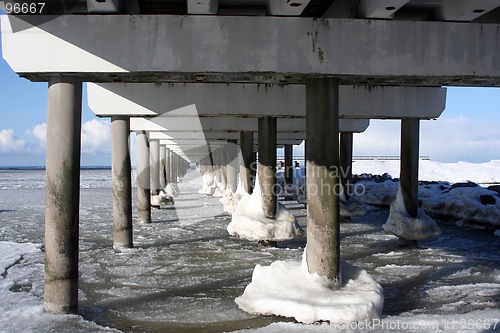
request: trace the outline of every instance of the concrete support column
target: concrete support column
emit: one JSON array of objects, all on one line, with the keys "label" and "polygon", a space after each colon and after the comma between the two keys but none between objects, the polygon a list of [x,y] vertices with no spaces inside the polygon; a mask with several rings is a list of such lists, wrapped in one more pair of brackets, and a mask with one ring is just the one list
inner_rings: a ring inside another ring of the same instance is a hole
[{"label": "concrete support column", "polygon": [[252,186],[252,168],[254,161],[255,163],[253,150],[254,138],[254,132],[250,131],[242,131],[240,134],[240,147],[241,151],[240,172],[240,178],[244,188],[245,192],[251,194],[253,189]]},{"label": "concrete support column", "polygon": [[219,147],[213,154],[214,162],[214,166],[216,181],[218,183],[220,183],[222,179],[221,158],[220,160],[220,157],[221,151]]},{"label": "concrete support column", "polygon": [[348,201],[350,197],[351,192],[352,176],[352,168],[353,136],[353,132],[340,132],[340,170],[341,183],[345,200]]},{"label": "concrete support column", "polygon": [[315,79],[306,81],[306,161],[307,175],[306,179],[307,205],[307,243],[306,254],[309,273],[315,273],[328,279],[330,289],[337,289],[341,286],[340,257],[340,245],[339,186],[339,180],[337,174],[339,166],[339,84],[337,79]]},{"label": "concrete support column", "polygon": [[285,185],[289,184],[293,184],[293,167],[294,169],[293,162],[293,145],[289,144],[285,144],[284,147],[284,165],[285,163],[284,177]]},{"label": "concrete support column", "polygon": [[166,178],[167,180],[166,169],[166,148],[164,145],[160,145],[160,185],[161,189],[164,189],[166,187],[167,183]]},{"label": "concrete support column", "polygon": [[170,148],[166,148],[166,158],[167,184],[173,182],[172,167],[172,154]]},{"label": "concrete support column", "polygon": [[64,76],[55,76],[48,82],[48,110],[47,133],[46,166],[46,200],[45,223],[45,267],[44,308],[46,312],[55,313],[76,313],[78,306],[78,269],[79,247],[79,195],[81,120],[82,84],[78,79]]},{"label": "concrete support column", "polygon": [[256,181],[257,177],[257,171],[258,167],[257,158],[257,151],[253,151],[252,163],[251,170],[251,178]]},{"label": "concrete support column", "polygon": [[276,154],[277,132],[277,119],[274,117],[262,117],[258,119],[258,152],[259,156],[258,161],[258,174],[260,187],[262,195],[262,204],[265,216],[274,220],[277,206],[277,196],[274,192],[274,186],[276,183]]},{"label": "concrete support column", "polygon": [[178,155],[174,153],[173,157],[174,165],[174,179],[175,183],[177,183],[180,175],[179,172],[179,157]]},{"label": "concrete support column", "polygon": [[150,177],[150,150],[149,143],[146,131],[137,132],[136,140],[137,150],[137,180],[138,214],[138,219],[139,223],[147,223],[151,222],[151,218]]},{"label": "concrete support column", "polygon": [[160,182],[160,146],[158,140],[150,140],[150,157],[151,169],[150,173],[151,179],[151,188],[152,194],[157,195],[161,189]]},{"label": "concrete support column", "polygon": [[[215,167],[214,156],[214,152],[212,152],[211,149],[208,156],[208,162],[209,172],[211,172],[215,177],[215,171],[216,171]],[[210,147],[208,148],[210,149]]]},{"label": "concrete support column", "polygon": [[171,176],[171,180],[169,180],[173,183],[176,183],[175,170],[175,154],[172,149],[170,152],[170,163],[171,173],[170,171]]},{"label": "concrete support column", "polygon": [[405,118],[401,120],[401,146],[400,181],[400,185],[406,210],[409,215],[414,218],[417,217],[418,209],[418,176],[419,154],[419,130],[420,120],[415,118]]},{"label": "concrete support column", "polygon": [[221,163],[221,177],[222,189],[225,191],[227,188],[227,162],[228,164],[227,157],[227,144],[225,147],[220,149],[220,156],[219,156]]},{"label": "concrete support column", "polygon": [[235,193],[237,189],[238,182],[237,178],[238,172],[238,155],[237,140],[227,140],[228,143],[226,147],[227,171],[227,187],[231,192]]},{"label": "concrete support column", "polygon": [[133,248],[132,204],[131,166],[129,143],[130,129],[130,116],[112,116],[112,180],[113,202],[113,232],[114,242],[113,247],[117,252],[124,248]]}]

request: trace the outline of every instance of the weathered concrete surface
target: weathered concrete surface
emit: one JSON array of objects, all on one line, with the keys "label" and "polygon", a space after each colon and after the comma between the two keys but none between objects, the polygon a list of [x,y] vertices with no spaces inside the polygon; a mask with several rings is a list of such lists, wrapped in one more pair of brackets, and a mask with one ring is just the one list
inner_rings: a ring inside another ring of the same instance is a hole
[{"label": "weathered concrete surface", "polygon": [[[132,116],[156,115],[161,117],[170,115],[181,116],[195,115],[200,117],[209,116],[227,117],[240,115],[254,118],[262,116],[291,117],[305,117],[305,86],[300,84],[278,85],[202,83],[172,84],[130,83],[107,83],[95,84],[89,83],[87,86],[89,106],[97,116],[107,116],[118,114],[128,114]],[[432,87],[360,86],[342,85],[339,89],[340,118],[365,119],[385,118],[398,119],[405,117],[414,117],[424,119],[438,118],[445,108],[446,88]],[[353,132],[361,131],[356,129],[344,129]],[[194,105],[196,110],[191,110]],[[283,125],[279,124],[278,130]]]},{"label": "weathered concrete surface", "polygon": [[150,179],[150,150],[148,137],[146,131],[137,132],[136,140],[137,150],[137,181],[136,179],[138,202],[137,200],[138,212],[138,219],[139,223],[151,223],[151,202]]},{"label": "weathered concrete surface", "polygon": [[325,278],[329,287],[336,289],[341,286],[340,257],[340,228],[339,205],[339,181],[338,177],[339,165],[338,90],[338,80],[332,79],[315,79],[307,83],[307,120],[306,163],[307,172],[306,183],[307,205],[307,241],[306,256],[309,273],[315,273]]},{"label": "weathered concrete surface", "polygon": [[76,79],[62,76],[55,76],[49,81],[48,98],[47,143],[46,160],[46,198],[45,221],[45,273],[44,296],[44,308],[46,312],[55,313],[76,313],[78,306],[78,268],[79,246],[79,196],[81,116],[82,83]]},{"label": "weathered concrete surface", "polygon": [[275,193],[276,175],[276,139],[277,119],[273,117],[260,117],[258,121],[258,174],[257,174],[261,192],[263,210],[266,217],[271,219],[275,218],[277,206],[277,194]]},{"label": "weathered concrete surface", "polygon": [[111,124],[112,128],[112,183],[113,205],[113,247],[117,252],[124,248],[133,248],[133,242],[132,207],[132,193],[131,170],[131,165],[129,144],[130,128],[130,118],[127,116],[113,116]]},{"label": "weathered concrete surface", "polygon": [[[451,23],[447,22],[329,19],[282,17],[133,15],[62,15],[42,24],[43,18],[35,16],[21,20],[10,15],[1,17],[3,56],[16,73],[20,73],[32,80],[45,80],[54,73],[81,73],[85,81],[166,81],[276,82],[302,81],[311,76],[335,75],[345,82],[365,84],[455,85],[483,86],[488,85],[500,85],[500,31],[498,24]],[[25,26],[28,19],[39,27],[20,31],[18,24]],[[113,47],[109,47],[109,41],[113,41]]]}]

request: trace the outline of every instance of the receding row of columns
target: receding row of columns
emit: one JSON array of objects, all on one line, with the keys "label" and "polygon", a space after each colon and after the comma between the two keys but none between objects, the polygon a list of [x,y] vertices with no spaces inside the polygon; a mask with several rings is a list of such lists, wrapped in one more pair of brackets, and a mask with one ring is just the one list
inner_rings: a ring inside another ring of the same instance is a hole
[{"label": "receding row of columns", "polygon": [[[45,308],[47,312],[59,313],[76,312],[78,305],[78,278],[79,194],[81,110],[82,82],[73,77],[55,76],[49,81],[48,94],[47,157],[46,171],[47,181],[45,231]],[[318,274],[329,279],[333,288],[340,286],[339,197],[335,190],[339,187],[338,171],[349,165],[352,152],[352,136],[342,135],[340,142],[340,150],[345,153],[341,164],[339,158],[339,128],[338,79],[316,79],[306,82],[306,127],[307,209],[308,229],[307,263],[310,272]],[[139,131],[137,135],[137,178],[138,222],[151,222],[150,194],[170,182],[175,182],[187,169],[187,163],[167,148],[162,153],[159,142],[149,141],[146,131]],[[113,148],[112,155],[114,245],[116,249],[133,246],[132,233],[131,186],[129,144],[130,126],[129,119],[124,116],[112,117]],[[276,117],[262,117],[258,123],[259,163],[259,181],[265,213],[269,218],[275,218],[277,199],[274,190],[276,166]],[[406,208],[411,215],[416,214],[417,201],[418,149],[419,120],[414,119],[402,119],[401,171],[401,186]],[[208,159],[226,188],[236,191],[236,142],[230,142],[226,150],[216,150]],[[241,179],[246,191],[251,193],[252,165],[256,159],[253,150],[253,132],[242,132],[240,143],[242,156],[241,161]],[[286,179],[290,180],[291,148],[287,147],[285,151],[286,169]],[[343,186],[349,186],[349,174],[343,181]]]}]

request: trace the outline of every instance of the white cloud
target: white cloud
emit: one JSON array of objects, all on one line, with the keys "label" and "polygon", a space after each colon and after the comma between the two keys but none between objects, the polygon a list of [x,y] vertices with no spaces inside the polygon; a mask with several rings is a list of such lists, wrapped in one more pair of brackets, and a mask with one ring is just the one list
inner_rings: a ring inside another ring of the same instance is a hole
[{"label": "white cloud", "polygon": [[430,121],[422,122],[421,131],[421,151],[425,154],[430,155],[431,159],[444,162],[466,161],[473,162],[487,162],[494,159],[500,159],[500,133],[498,130],[500,127],[500,121],[480,121],[462,117],[457,118],[442,118],[435,121]]},{"label": "white cloud", "polygon": [[45,123],[41,123],[43,124],[38,124],[34,126],[30,129],[25,131],[26,135],[32,136],[37,140],[40,147],[44,149],[45,149],[47,140],[47,124]]},{"label": "white cloud", "polygon": [[93,119],[93,120],[86,122],[82,124],[82,132],[81,136],[82,148],[82,153],[96,154],[99,153],[111,153],[111,123],[107,120],[103,120]]},{"label": "white cloud", "polygon": [[355,134],[353,138],[353,151],[354,155],[359,155],[398,156],[400,153],[400,120],[371,120],[368,128],[364,133]]},{"label": "white cloud", "polygon": [[[500,121],[479,121],[461,117],[459,118],[442,118],[430,121],[421,121],[420,140],[420,155],[428,155],[433,160],[443,162],[467,161],[472,162],[485,162],[495,159],[500,159],[500,131]],[[400,155],[400,120],[372,120],[369,128],[363,133],[354,135],[354,155]]]},{"label": "white cloud", "polygon": [[0,131],[0,154],[20,153],[24,153],[28,150],[25,141],[17,138],[14,135],[14,130],[10,129],[4,129]]}]

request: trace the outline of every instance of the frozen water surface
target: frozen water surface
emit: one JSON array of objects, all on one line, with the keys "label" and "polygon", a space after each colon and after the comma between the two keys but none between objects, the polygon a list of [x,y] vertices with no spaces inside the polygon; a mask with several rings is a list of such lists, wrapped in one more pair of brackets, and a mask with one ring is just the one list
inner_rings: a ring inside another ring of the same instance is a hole
[{"label": "frozen water surface", "polygon": [[[80,316],[56,316],[43,313],[43,228],[45,192],[45,171],[30,170],[26,171],[0,171],[0,272],[0,332],[104,332],[111,331],[134,332],[218,332],[240,330],[267,332],[337,332],[335,327],[324,325],[305,326],[284,318],[271,316],[253,316],[240,310],[234,300],[250,282],[253,270],[257,264],[268,265],[277,260],[301,260],[306,238],[280,243],[279,248],[259,251],[256,243],[230,237],[225,229],[232,218],[224,212],[219,199],[198,193],[202,186],[201,175],[191,171],[179,185],[180,193],[173,206],[152,211],[153,224],[134,224],[134,248],[117,255],[112,248],[111,170],[83,170],[81,174],[80,239]],[[420,242],[417,248],[401,248],[397,237],[383,233],[381,226],[387,219],[388,209],[370,207],[368,215],[344,221],[341,227],[341,250],[343,259],[366,270],[384,289],[385,301],[382,316],[389,323],[403,322],[415,325],[415,332],[425,332],[423,324],[435,323],[441,331],[451,330],[445,323],[461,319],[487,320],[491,324],[500,318],[500,239],[488,231],[457,228],[452,220],[437,220],[443,236],[434,241]],[[306,214],[303,203],[284,201],[287,207],[305,229]],[[461,329],[457,326],[453,331],[488,331],[483,328]]]}]

